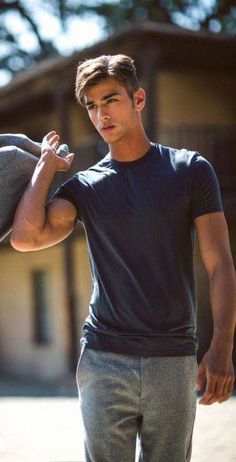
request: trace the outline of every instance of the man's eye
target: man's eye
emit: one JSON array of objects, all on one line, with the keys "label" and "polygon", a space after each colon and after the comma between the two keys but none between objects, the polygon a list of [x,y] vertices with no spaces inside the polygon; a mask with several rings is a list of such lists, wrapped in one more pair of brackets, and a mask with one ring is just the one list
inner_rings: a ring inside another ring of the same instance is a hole
[{"label": "man's eye", "polygon": [[111,98],[107,100],[107,103],[112,103],[117,101],[117,99],[113,98]]},{"label": "man's eye", "polygon": [[87,107],[89,108],[88,109],[89,111],[94,109],[95,107],[95,105],[91,105]]}]

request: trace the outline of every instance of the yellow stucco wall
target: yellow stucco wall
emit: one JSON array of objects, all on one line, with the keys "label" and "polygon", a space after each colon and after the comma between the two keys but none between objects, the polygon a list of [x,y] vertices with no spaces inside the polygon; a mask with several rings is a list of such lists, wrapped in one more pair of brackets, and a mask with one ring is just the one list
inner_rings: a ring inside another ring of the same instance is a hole
[{"label": "yellow stucco wall", "polygon": [[[1,295],[0,306],[0,362],[2,370],[11,374],[44,379],[53,380],[64,375],[68,372],[68,320],[65,302],[65,280],[63,272],[63,249],[58,245],[52,248],[35,252],[20,253],[10,248],[1,248],[0,257],[1,262],[0,279],[0,291]],[[35,343],[33,339],[33,300],[32,293],[31,272],[37,270],[48,270],[50,286],[50,311],[51,343],[43,345]]]},{"label": "yellow stucco wall", "polygon": [[157,85],[157,95],[156,100],[158,116],[158,123],[168,125],[191,124],[231,124],[235,123],[236,115],[236,80],[234,75],[227,75],[221,71],[217,73],[211,73],[204,71],[191,71],[186,70],[182,71],[177,70],[173,71],[161,70],[157,73],[156,81]]},{"label": "yellow stucco wall", "polygon": [[76,146],[85,140],[90,136],[96,134],[96,130],[93,126],[90,120],[86,109],[82,107],[77,103],[70,104],[70,131],[74,146]]},{"label": "yellow stucco wall", "polygon": [[53,113],[43,113],[37,114],[37,109],[35,106],[35,110],[32,114],[26,115],[21,118],[12,118],[10,125],[1,120],[0,129],[1,133],[23,133],[33,139],[34,141],[41,142],[44,135],[51,130],[55,129],[58,125],[57,120]]},{"label": "yellow stucco wall", "polygon": [[74,258],[76,281],[75,286],[77,305],[77,311],[78,327],[80,339],[82,335],[82,327],[86,317],[87,317],[89,310],[89,303],[91,295],[92,287],[92,281],[90,268],[89,263],[87,244],[85,233],[79,238],[79,239],[75,241],[73,249],[74,249]]}]

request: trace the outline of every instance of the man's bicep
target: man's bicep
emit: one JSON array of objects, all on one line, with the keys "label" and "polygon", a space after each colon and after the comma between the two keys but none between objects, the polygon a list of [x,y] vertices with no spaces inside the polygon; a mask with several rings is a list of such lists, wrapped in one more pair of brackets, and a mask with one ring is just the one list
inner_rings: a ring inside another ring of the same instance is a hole
[{"label": "man's bicep", "polygon": [[230,248],[230,244],[227,223],[225,217],[224,212],[219,211],[201,215],[194,219],[194,224],[196,231],[199,244],[199,247],[202,259],[205,266],[209,275],[211,275],[215,267],[223,262],[232,261],[232,257]]},{"label": "man's bicep", "polygon": [[60,226],[71,227],[71,223],[73,226],[77,216],[77,210],[73,204],[69,200],[60,198],[55,198],[47,204],[46,209],[46,220],[48,225],[52,227]]},{"label": "man's bicep", "polygon": [[73,231],[77,215],[77,211],[74,205],[68,200],[59,198],[55,198],[47,204],[46,209],[46,222],[43,231],[39,237],[38,244],[39,248],[48,247],[59,242],[63,240]]}]

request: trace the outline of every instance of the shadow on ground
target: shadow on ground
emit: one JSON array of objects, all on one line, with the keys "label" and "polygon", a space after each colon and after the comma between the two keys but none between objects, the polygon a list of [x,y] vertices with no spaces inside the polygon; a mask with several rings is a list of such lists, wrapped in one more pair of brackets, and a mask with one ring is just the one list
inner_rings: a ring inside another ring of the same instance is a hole
[{"label": "shadow on ground", "polygon": [[0,378],[0,397],[77,397],[78,395],[75,374],[73,374],[57,382],[49,383],[36,380],[24,380],[14,377],[5,376]]}]

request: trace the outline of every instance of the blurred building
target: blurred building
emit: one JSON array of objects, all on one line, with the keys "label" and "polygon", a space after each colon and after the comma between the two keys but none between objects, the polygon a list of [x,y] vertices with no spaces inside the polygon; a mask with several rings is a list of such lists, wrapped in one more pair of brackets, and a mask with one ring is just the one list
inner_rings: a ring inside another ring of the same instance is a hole
[{"label": "blurred building", "polygon": [[[143,114],[144,125],[151,140],[170,146],[197,150],[212,163],[219,178],[226,218],[229,227],[232,255],[236,259],[236,162],[234,152],[236,133],[234,129],[236,118],[236,39],[216,34],[189,31],[169,25],[143,23],[143,25],[129,29],[70,57],[47,60],[31,70],[19,75],[7,86],[0,90],[0,133],[24,133],[38,142],[47,132],[55,128],[61,136],[61,141],[66,142],[77,156],[69,173],[58,173],[55,179],[54,187],[78,171],[87,168],[105,155],[108,149],[98,137],[84,109],[75,103],[74,84],[78,61],[103,54],[125,53],[133,57],[142,83],[147,92],[147,105]],[[12,249],[7,238],[0,245],[0,365],[2,373],[50,381],[59,380],[75,370],[80,348],[79,340],[82,334],[82,326],[87,313],[92,288],[86,239],[83,227],[79,226],[64,242],[48,249],[35,252],[21,253]],[[196,244],[194,256],[197,280],[198,306],[199,359],[209,345],[212,329],[212,320],[209,299],[209,281]]]}]

